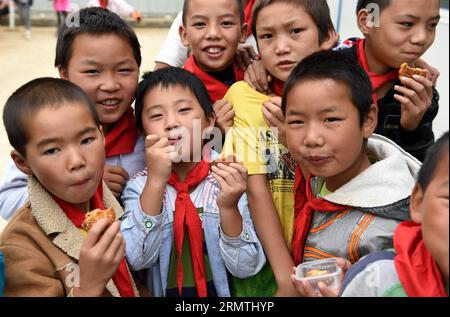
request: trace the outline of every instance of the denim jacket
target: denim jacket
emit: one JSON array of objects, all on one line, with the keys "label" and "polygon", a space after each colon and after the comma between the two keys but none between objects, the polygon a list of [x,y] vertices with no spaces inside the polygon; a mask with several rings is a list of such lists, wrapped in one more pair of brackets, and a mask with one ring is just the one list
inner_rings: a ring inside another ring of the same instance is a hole
[{"label": "denim jacket", "polygon": [[[147,269],[147,287],[152,290],[154,296],[165,296],[167,285],[170,259],[174,238],[173,228],[174,216],[173,210],[169,210],[167,204],[167,191],[171,186],[167,185],[163,200],[162,213],[154,217],[146,215],[142,210],[140,203],[140,197],[147,180],[147,170],[136,175],[134,179],[130,180],[123,192],[122,199],[125,209],[121,229],[126,242],[126,258],[131,268],[136,271]],[[222,230],[220,224],[220,214],[216,201],[220,191],[220,185],[211,174],[203,182],[202,203],[205,208],[202,221],[206,245],[215,287],[219,297],[230,297],[227,272],[239,278],[246,278],[257,274],[265,264],[266,258],[261,244],[256,234],[250,215],[247,198],[244,193],[237,205],[243,219],[243,229],[240,236],[236,238],[227,237]],[[212,160],[219,155],[215,152],[211,152]]]}]

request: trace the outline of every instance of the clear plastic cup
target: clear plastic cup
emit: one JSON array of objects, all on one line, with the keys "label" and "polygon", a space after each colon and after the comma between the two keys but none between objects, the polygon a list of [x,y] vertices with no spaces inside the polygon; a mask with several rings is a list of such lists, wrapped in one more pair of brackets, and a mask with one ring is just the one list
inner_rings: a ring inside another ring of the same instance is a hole
[{"label": "clear plastic cup", "polygon": [[296,268],[296,273],[295,278],[299,281],[308,281],[313,288],[316,292],[320,292],[318,285],[319,282],[322,282],[330,288],[339,291],[341,287],[342,280],[341,277],[342,273],[342,269],[337,265],[337,259],[333,258],[329,259],[303,263]]}]

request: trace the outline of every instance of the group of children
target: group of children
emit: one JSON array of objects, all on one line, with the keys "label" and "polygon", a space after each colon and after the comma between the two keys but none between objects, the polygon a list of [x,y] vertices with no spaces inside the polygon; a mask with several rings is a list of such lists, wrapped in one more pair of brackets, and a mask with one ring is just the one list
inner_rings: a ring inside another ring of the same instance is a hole
[{"label": "group of children", "polygon": [[[365,37],[339,44],[326,0],[215,0],[185,0],[179,32],[181,42],[190,52],[183,68],[166,67],[144,74],[140,83],[141,48],[134,32],[120,17],[100,7],[80,10],[80,27],[62,26],[58,36],[55,63],[62,79],[39,78],[19,88],[6,102],[3,117],[15,164],[9,167],[0,191],[0,214],[11,220],[0,237],[0,250],[5,256],[5,296],[164,296],[169,297],[292,296],[448,296],[448,132],[435,145],[431,124],[438,111],[438,94],[434,87],[431,66],[426,77],[399,78],[399,64],[424,65],[420,58],[433,42],[439,18],[439,1],[358,1],[358,24]],[[335,290],[321,284],[317,293],[309,283],[296,281],[292,268],[301,263],[336,257],[344,272],[342,289]],[[247,65],[247,76],[237,65],[238,46],[245,42],[250,27],[260,54]],[[87,233],[82,226],[85,213],[93,209],[114,207],[117,220],[112,224],[100,219]],[[381,7],[380,27],[368,27],[368,4],[375,2]],[[378,278],[380,283],[367,284],[367,278]],[[268,85],[264,92],[254,89]]]}]

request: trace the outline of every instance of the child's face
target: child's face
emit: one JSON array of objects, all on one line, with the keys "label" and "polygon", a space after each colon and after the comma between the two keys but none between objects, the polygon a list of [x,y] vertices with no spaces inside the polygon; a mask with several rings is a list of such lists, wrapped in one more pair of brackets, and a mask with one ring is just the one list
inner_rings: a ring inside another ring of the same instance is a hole
[{"label": "child's face", "polygon": [[422,56],[434,42],[436,31],[436,27],[439,21],[439,0],[391,0],[391,4],[383,10],[380,16],[380,26],[370,28],[360,23],[360,28],[365,35],[367,41],[366,46],[369,59],[371,56],[372,62],[376,61],[386,67],[397,69],[403,63],[410,63],[414,62]]},{"label": "child's face", "polygon": [[233,0],[191,0],[189,6],[186,18],[186,25],[180,27],[180,35],[185,46],[190,46],[198,64],[201,69],[208,72],[215,72],[224,70],[232,64],[239,42],[245,42],[246,27],[242,27],[238,8],[237,1]]},{"label": "child's face", "polygon": [[314,175],[325,178],[329,190],[334,191],[349,181],[369,166],[363,142],[371,135],[376,125],[376,111],[374,106],[361,128],[358,110],[352,101],[349,90],[345,85],[330,79],[323,79],[319,80],[310,80],[297,84],[287,96],[286,117],[287,128],[286,135],[289,150],[300,165]]},{"label": "child's face", "polygon": [[81,34],[76,37],[73,43],[72,52],[72,56],[69,62],[67,70],[60,70],[61,77],[69,80],[81,87],[95,103],[100,120],[107,133],[110,127],[121,118],[134,101],[139,77],[139,68],[135,59],[132,48],[126,40],[115,34],[104,34],[96,36],[85,34]]},{"label": "child's face", "polygon": [[433,178],[426,190],[424,191],[417,184],[413,192],[411,200],[411,216],[413,221],[422,225],[422,232],[425,245],[437,263],[442,273],[447,281],[449,278],[449,166],[449,156],[447,152],[440,161]]},{"label": "child's face", "polygon": [[319,31],[311,16],[305,10],[302,6],[296,6],[287,3],[279,2],[263,7],[257,17],[256,26],[257,40],[259,49],[264,65],[270,74],[283,81],[286,81],[292,71],[298,63],[306,57],[318,51],[323,50],[331,49],[333,42],[326,40],[321,44],[319,44]]},{"label": "child's face", "polygon": [[[142,111],[142,124],[145,135],[157,135],[161,138],[167,138],[174,147],[180,146],[179,154],[190,159],[191,159],[197,150],[201,151],[204,143],[203,138],[204,130],[208,127],[214,126],[215,120],[213,115],[209,118],[205,118],[205,114],[195,95],[190,89],[180,86],[174,86],[166,88],[159,86],[147,92],[143,100],[144,103]],[[189,153],[182,153],[186,146],[187,143],[189,146]],[[195,146],[196,145],[201,145],[201,147]]]},{"label": "child's face", "polygon": [[89,207],[89,202],[102,178],[105,159],[104,138],[87,106],[79,103],[68,102],[62,106],[56,107],[45,107],[37,112],[32,118],[25,118],[29,140],[25,148],[27,156],[19,163],[17,154],[12,157],[20,169],[28,175],[34,175],[47,190],[55,196],[84,210]]}]

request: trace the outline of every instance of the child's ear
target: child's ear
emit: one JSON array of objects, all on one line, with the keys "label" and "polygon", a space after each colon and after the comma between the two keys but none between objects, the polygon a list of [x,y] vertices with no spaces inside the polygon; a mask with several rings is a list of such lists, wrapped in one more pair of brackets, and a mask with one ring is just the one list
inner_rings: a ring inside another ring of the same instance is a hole
[{"label": "child's ear", "polygon": [[26,160],[18,151],[14,150],[10,154],[17,168],[25,174],[30,176],[34,174],[33,173]]},{"label": "child's ear", "polygon": [[248,24],[244,23],[242,26],[241,31],[240,43],[245,43],[245,42],[247,38],[248,28]]},{"label": "child's ear", "polygon": [[64,68],[60,65],[59,64],[58,69],[59,75],[61,79],[69,80],[67,69]]},{"label": "child's ear", "polygon": [[212,112],[210,116],[206,118],[206,124],[207,128],[211,128],[215,126],[216,118],[216,116],[214,112]]},{"label": "child's ear", "polygon": [[373,104],[372,104],[369,111],[363,124],[363,134],[365,139],[368,139],[374,132],[377,126],[378,120],[378,108]]},{"label": "child's ear", "polygon": [[368,20],[369,15],[369,11],[367,9],[363,9],[359,11],[357,15],[357,22],[359,30],[366,36],[369,32],[371,28],[369,26],[367,22]]},{"label": "child's ear", "polygon": [[411,218],[414,222],[418,224],[422,224],[423,216],[422,205],[421,207],[424,196],[424,192],[421,187],[417,182],[413,190],[410,201],[410,212]]},{"label": "child's ear", "polygon": [[187,34],[185,26],[182,23],[179,28],[179,33],[182,44],[186,47],[189,47],[190,45],[189,41],[187,39]]},{"label": "child's ear", "polygon": [[320,48],[325,51],[330,50],[334,47],[339,40],[339,34],[333,29],[329,29],[328,32],[326,39],[324,39],[320,45]]}]

